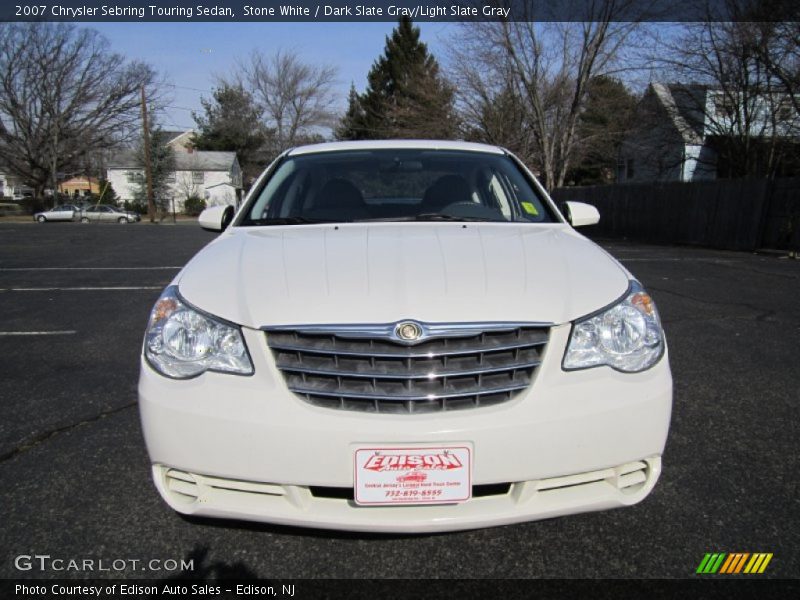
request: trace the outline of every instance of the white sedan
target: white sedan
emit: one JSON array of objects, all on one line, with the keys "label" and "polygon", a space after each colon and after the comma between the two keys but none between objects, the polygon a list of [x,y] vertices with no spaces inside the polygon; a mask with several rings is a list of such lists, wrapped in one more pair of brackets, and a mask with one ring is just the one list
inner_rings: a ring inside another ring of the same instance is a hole
[{"label": "white sedan", "polygon": [[288,150],[266,170],[234,217],[232,207],[212,207],[200,216],[202,226],[224,232],[193,258],[164,291],[151,312],[141,356],[139,407],[155,485],[167,504],[181,513],[323,528],[394,532],[429,532],[499,525],[636,504],[651,492],[659,476],[672,405],[672,382],[663,332],[653,299],[629,271],[572,227],[596,223],[599,217],[593,206],[569,202],[563,215],[524,165],[502,148],[461,142],[389,141],[322,144]]}]

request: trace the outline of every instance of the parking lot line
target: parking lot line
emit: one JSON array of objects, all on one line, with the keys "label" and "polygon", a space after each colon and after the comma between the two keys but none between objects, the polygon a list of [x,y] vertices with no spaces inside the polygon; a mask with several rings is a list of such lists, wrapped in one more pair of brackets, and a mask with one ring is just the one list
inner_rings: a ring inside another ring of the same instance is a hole
[{"label": "parking lot line", "polygon": [[166,284],[165,285],[149,286],[117,286],[77,287],[29,287],[7,288],[0,288],[0,292],[38,292],[61,291],[126,291],[149,290],[159,290],[164,288]]},{"label": "parking lot line", "polygon": [[0,272],[17,272],[40,271],[127,271],[167,270],[178,270],[183,267],[178,266],[157,266],[153,267],[22,267],[4,268],[0,267]]},{"label": "parking lot line", "polygon": [[622,262],[702,262],[714,264],[728,264],[734,262],[733,260],[727,259],[684,257],[631,257],[617,256],[617,259]]},{"label": "parking lot line", "polygon": [[5,331],[7,332],[0,331],[0,336],[37,336],[60,335],[70,335],[78,333],[74,330],[69,330],[65,331]]}]

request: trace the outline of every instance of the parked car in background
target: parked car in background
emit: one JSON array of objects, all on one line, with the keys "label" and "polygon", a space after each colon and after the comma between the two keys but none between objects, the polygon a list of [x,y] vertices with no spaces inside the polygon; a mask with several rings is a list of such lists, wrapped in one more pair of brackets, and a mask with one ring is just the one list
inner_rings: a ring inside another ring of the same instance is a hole
[{"label": "parked car in background", "polygon": [[123,210],[113,206],[100,204],[91,206],[81,212],[80,221],[84,223],[91,222],[108,222],[131,223],[139,221],[140,217],[137,213]]},{"label": "parked car in background", "polygon": [[40,223],[44,223],[50,221],[75,221],[80,217],[81,209],[74,205],[67,204],[63,205],[57,206],[49,210],[35,213],[33,218]]},{"label": "parked car in background", "polygon": [[21,201],[27,198],[33,198],[34,196],[33,191],[18,191],[13,194],[13,201],[17,202]]},{"label": "parked car in background", "polygon": [[394,140],[313,145],[285,151],[261,176],[236,216],[231,206],[214,206],[200,214],[200,225],[223,233],[198,253],[166,288],[150,314],[141,357],[139,407],[155,485],[165,501],[179,513],[361,531],[422,532],[477,528],[632,505],[644,499],[656,484],[670,421],[672,386],[666,343],[654,301],[626,268],[573,228],[599,222],[599,212],[590,205],[567,201],[561,213],[531,172],[503,148],[462,142]]},{"label": "parked car in background", "polygon": [[0,202],[0,216],[11,216],[22,215],[24,211],[22,207],[19,203],[13,202]]}]

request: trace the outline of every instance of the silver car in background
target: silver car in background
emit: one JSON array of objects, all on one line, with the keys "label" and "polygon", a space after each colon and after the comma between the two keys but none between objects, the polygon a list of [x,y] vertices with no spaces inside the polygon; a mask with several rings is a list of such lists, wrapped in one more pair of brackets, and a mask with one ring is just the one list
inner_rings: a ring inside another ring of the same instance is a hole
[{"label": "silver car in background", "polygon": [[77,206],[69,204],[57,206],[49,210],[35,213],[33,219],[40,223],[44,223],[50,221],[73,221],[78,219],[82,210]]},{"label": "silver car in background", "polygon": [[139,221],[140,217],[137,213],[123,210],[113,206],[100,204],[88,207],[81,213],[80,220],[82,223],[93,222],[109,222],[130,223]]}]

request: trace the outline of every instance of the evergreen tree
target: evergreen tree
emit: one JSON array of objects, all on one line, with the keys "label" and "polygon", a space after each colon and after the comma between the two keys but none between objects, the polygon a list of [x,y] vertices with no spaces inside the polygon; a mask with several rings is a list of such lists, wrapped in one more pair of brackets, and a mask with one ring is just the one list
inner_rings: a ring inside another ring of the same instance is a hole
[{"label": "evergreen tree", "polygon": [[341,120],[335,132],[335,137],[340,140],[352,140],[363,139],[360,133],[360,128],[363,127],[364,119],[364,112],[361,105],[361,101],[354,84],[352,82],[348,97],[348,107],[347,111]]},{"label": "evergreen tree", "polygon": [[453,90],[440,73],[439,65],[420,38],[419,28],[413,26],[410,18],[403,17],[386,41],[384,54],[375,61],[368,75],[368,87],[364,94],[356,97],[351,89],[350,106],[336,134],[341,139],[422,138],[448,138],[456,135],[457,125],[454,110],[454,97]]},{"label": "evergreen tree", "polygon": [[198,150],[231,151],[236,153],[243,171],[244,181],[248,182],[259,175],[264,163],[263,148],[270,135],[262,123],[263,110],[256,105],[251,94],[240,85],[224,83],[218,88],[214,89],[212,100],[200,99],[205,114],[192,113],[199,131],[193,137],[193,144]]},{"label": "evergreen tree", "polygon": [[619,149],[624,139],[632,130],[632,121],[637,99],[620,80],[607,76],[598,76],[588,80],[585,107],[578,120],[576,140],[578,139],[574,163],[565,179],[572,185],[589,185],[609,183],[614,180]]},{"label": "evergreen tree", "polygon": [[[171,147],[166,145],[168,138],[162,128],[153,122],[153,127],[150,132],[150,167],[152,182],[153,196],[157,212],[166,213],[170,208],[169,203],[173,193],[170,181],[170,176],[175,174],[175,158],[174,151]],[[134,203],[147,206],[147,190],[145,174],[145,163],[144,140],[141,139],[135,151],[137,163],[142,167],[134,192]]]},{"label": "evergreen tree", "polygon": [[97,200],[105,204],[117,205],[119,197],[112,185],[111,182],[102,177],[98,181],[99,193],[96,197]]}]

